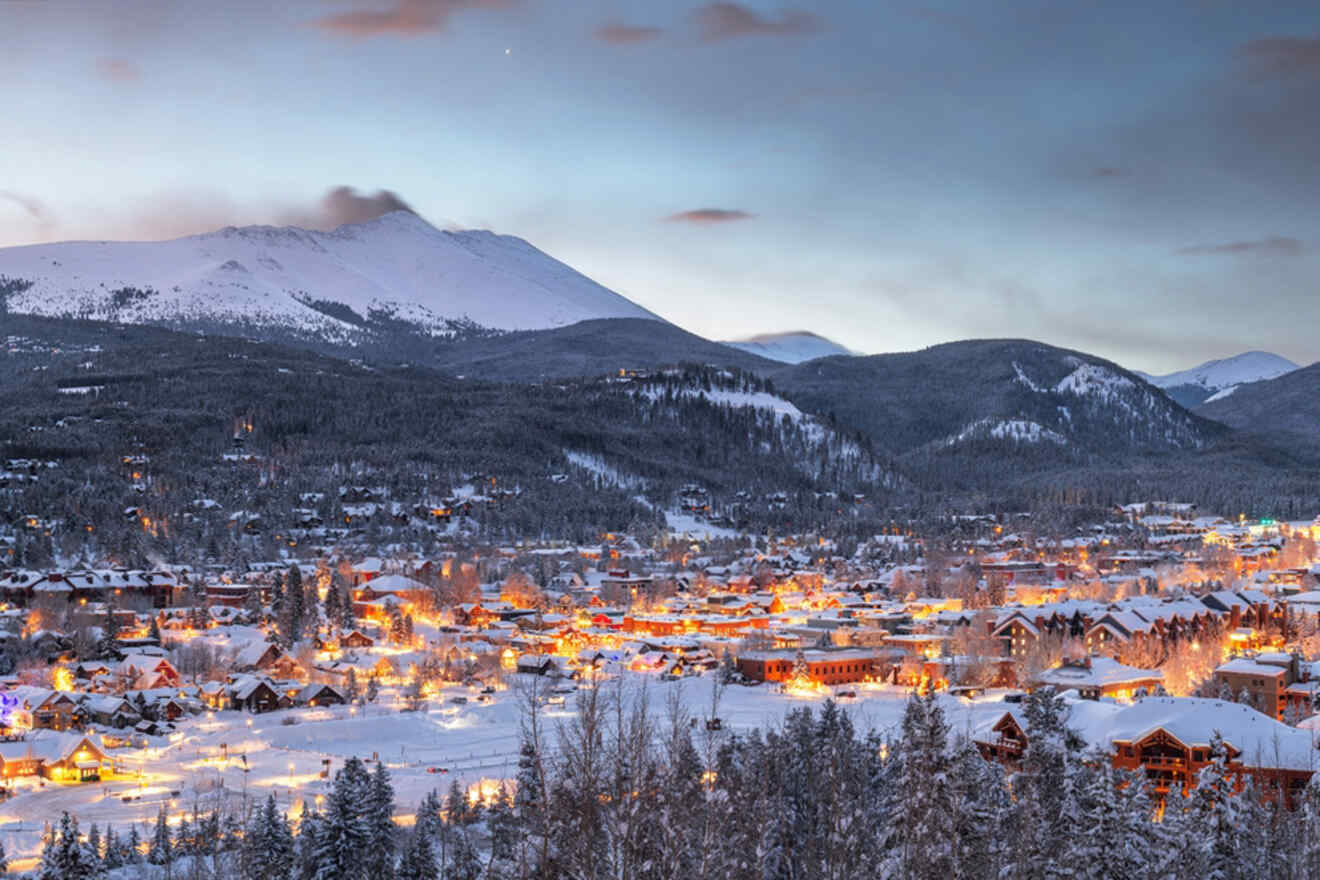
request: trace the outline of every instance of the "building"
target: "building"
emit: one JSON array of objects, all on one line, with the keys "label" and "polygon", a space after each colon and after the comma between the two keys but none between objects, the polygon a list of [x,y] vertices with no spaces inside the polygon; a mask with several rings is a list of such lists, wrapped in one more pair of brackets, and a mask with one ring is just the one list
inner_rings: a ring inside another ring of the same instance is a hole
[{"label": "building", "polygon": [[[827,685],[860,682],[873,676],[877,655],[875,651],[860,649],[809,649],[801,652],[806,664],[808,677],[813,683]],[[785,682],[792,678],[798,651],[783,650],[745,653],[737,658],[738,671],[749,681]]]},{"label": "building", "polygon": [[1235,696],[1245,693],[1259,710],[1282,721],[1290,705],[1295,705],[1305,717],[1312,713],[1315,688],[1310,675],[1310,664],[1303,664],[1297,656],[1279,652],[1264,652],[1251,657],[1239,657],[1225,663],[1215,669],[1214,676],[1221,688],[1226,688]]},{"label": "building", "polygon": [[1143,691],[1150,695],[1163,685],[1163,673],[1159,670],[1142,669],[1127,666],[1107,657],[1090,655],[1076,660],[1066,660],[1059,666],[1040,672],[1030,684],[1034,687],[1048,686],[1060,691],[1075,690],[1084,699],[1097,700],[1103,697],[1108,698],[1128,699]]},{"label": "building", "polygon": [[[1320,764],[1320,757],[1312,731],[1292,728],[1243,705],[1220,700],[1200,698],[1146,697],[1126,705],[1100,701],[1080,700],[1070,703],[1064,724],[1088,747],[1109,750],[1116,768],[1143,771],[1155,792],[1162,797],[1177,785],[1184,793],[1194,788],[1200,771],[1212,761],[1211,740],[1217,732],[1226,745],[1228,773],[1239,788],[1250,775],[1263,795],[1281,798],[1292,807]],[[1031,732],[1019,705],[1007,705],[1004,712],[974,731],[972,739],[985,758],[1016,767],[1029,744]]]}]

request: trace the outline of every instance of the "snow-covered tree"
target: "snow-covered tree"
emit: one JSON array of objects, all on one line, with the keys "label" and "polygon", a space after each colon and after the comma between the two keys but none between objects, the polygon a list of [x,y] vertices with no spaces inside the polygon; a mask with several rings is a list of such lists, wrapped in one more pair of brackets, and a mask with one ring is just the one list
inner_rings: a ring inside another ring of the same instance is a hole
[{"label": "snow-covered tree", "polygon": [[66,811],[62,815],[57,827],[50,831],[47,835],[41,856],[37,876],[38,880],[96,880],[104,875],[104,869],[99,858],[80,837],[77,820]]},{"label": "snow-covered tree", "polygon": [[[439,880],[440,876],[430,838],[415,827],[408,839],[398,866],[397,880]],[[446,878],[454,876],[451,871],[446,871]]]},{"label": "snow-covered tree", "polygon": [[369,775],[359,759],[352,757],[336,775],[332,790],[317,828],[315,858],[318,880],[365,880],[370,846],[374,844],[364,810],[369,795]]},{"label": "snow-covered tree", "polygon": [[295,847],[293,835],[286,817],[279,810],[272,793],[260,809],[253,816],[247,827],[242,843],[240,862],[243,880],[287,880],[294,866]]},{"label": "snow-covered tree", "polygon": [[148,847],[147,860],[150,864],[166,866],[173,864],[175,856],[173,841],[164,807],[162,807],[158,814],[153,835]]},{"label": "snow-covered tree", "polygon": [[394,794],[384,762],[378,762],[368,784],[363,814],[370,842],[366,865],[367,875],[374,880],[391,880],[394,870],[397,826],[393,823]]}]

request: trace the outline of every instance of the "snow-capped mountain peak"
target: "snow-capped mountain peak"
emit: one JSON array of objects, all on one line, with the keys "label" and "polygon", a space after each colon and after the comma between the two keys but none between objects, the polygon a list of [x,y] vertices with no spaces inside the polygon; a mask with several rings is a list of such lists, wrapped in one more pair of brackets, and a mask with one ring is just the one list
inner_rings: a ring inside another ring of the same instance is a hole
[{"label": "snow-capped mountain peak", "polygon": [[1152,384],[1164,390],[1184,406],[1194,406],[1229,396],[1242,384],[1272,379],[1298,369],[1298,365],[1276,354],[1258,351],[1249,351],[1232,357],[1209,361],[1193,368],[1161,376],[1137,373]]},{"label": "snow-capped mountain peak", "polygon": [[1212,360],[1190,369],[1160,376],[1138,373],[1159,388],[1170,388],[1182,385],[1195,385],[1213,392],[1235,385],[1274,378],[1297,369],[1298,365],[1287,359],[1272,353],[1257,351],[1250,351],[1228,358]]},{"label": "snow-capped mountain peak", "polygon": [[447,333],[462,325],[498,330],[548,329],[596,318],[659,318],[518,238],[481,230],[443,231],[411,212],[397,211],[325,232],[294,227],[228,227],[208,233],[162,242],[69,242],[0,249],[0,276],[11,279],[8,306],[12,312],[105,319],[134,323],[238,322],[345,338],[371,319],[403,321],[432,333]]},{"label": "snow-capped mountain peak", "polygon": [[854,352],[830,340],[809,331],[794,331],[790,332],[762,334],[738,340],[726,341],[722,344],[783,363],[796,364],[824,357],[844,355],[851,356]]}]

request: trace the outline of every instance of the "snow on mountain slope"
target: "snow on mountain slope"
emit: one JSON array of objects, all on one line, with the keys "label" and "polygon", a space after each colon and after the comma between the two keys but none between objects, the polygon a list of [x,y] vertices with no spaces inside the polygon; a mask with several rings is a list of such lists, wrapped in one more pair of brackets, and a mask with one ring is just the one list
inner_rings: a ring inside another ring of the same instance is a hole
[{"label": "snow on mountain slope", "polygon": [[854,354],[853,352],[819,335],[805,331],[752,336],[742,340],[726,341],[722,344],[783,363],[796,364],[823,357]]},{"label": "snow on mountain slope", "polygon": [[982,419],[969,425],[957,434],[942,441],[940,445],[949,446],[976,438],[986,437],[998,440],[1008,440],[1022,443],[1037,444],[1047,441],[1061,445],[1066,445],[1068,441],[1064,436],[1033,421],[1018,419],[1006,420]]},{"label": "snow on mountain slope", "polygon": [[162,242],[73,242],[0,249],[0,277],[20,280],[19,290],[8,297],[11,312],[117,320],[130,323],[171,323],[209,321],[254,323],[347,338],[357,326],[374,317],[403,320],[435,334],[463,325],[502,330],[548,329],[595,318],[660,318],[518,239],[485,231],[440,231],[413,213],[400,211],[324,233],[292,227],[230,227],[211,233]]},{"label": "snow on mountain slope", "polygon": [[1268,352],[1250,351],[1233,357],[1209,361],[1191,369],[1160,376],[1137,373],[1155,386],[1165,389],[1188,385],[1198,386],[1210,392],[1216,392],[1241,384],[1275,378],[1298,369],[1298,365],[1285,358]]}]

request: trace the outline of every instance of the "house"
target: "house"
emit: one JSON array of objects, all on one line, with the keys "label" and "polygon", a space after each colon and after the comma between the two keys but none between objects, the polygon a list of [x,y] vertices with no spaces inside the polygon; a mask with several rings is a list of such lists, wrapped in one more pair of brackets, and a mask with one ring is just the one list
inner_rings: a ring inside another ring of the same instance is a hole
[{"label": "house", "polygon": [[345,696],[336,688],[329,684],[313,683],[307,685],[297,692],[294,700],[297,705],[316,706],[341,705],[347,702]]},{"label": "house", "polygon": [[[864,681],[873,675],[878,653],[868,649],[812,649],[801,652],[806,665],[807,675],[812,683],[829,685]],[[792,678],[798,652],[788,650],[743,653],[737,659],[737,668],[746,680],[784,682]]]},{"label": "house", "polygon": [[275,644],[262,641],[253,641],[235,655],[234,670],[241,672],[260,671],[277,678],[299,678],[304,672],[301,664],[291,655]]},{"label": "house", "polygon": [[0,742],[0,776],[6,779],[38,775],[40,769],[41,759],[35,754],[30,745],[26,740]]},{"label": "house", "polygon": [[122,659],[116,669],[116,673],[130,689],[141,690],[162,687],[177,687],[181,680],[178,672],[166,657],[149,654],[129,654]]},{"label": "house", "polygon": [[90,737],[82,734],[67,733],[48,736],[32,736],[26,742],[39,762],[39,773],[46,778],[61,782],[99,782],[103,775],[112,775],[114,766],[112,761]]},{"label": "house", "polygon": [[1150,670],[1126,666],[1111,658],[1089,655],[1075,660],[1065,660],[1061,665],[1038,673],[1031,686],[1050,686],[1060,691],[1076,690],[1083,699],[1118,698],[1127,699],[1142,691],[1152,693],[1163,685],[1163,673],[1157,669]]},{"label": "house", "polygon": [[1310,714],[1313,688],[1296,686],[1310,683],[1310,665],[1301,663],[1299,657],[1281,652],[1263,652],[1251,657],[1239,657],[1222,664],[1213,671],[1216,681],[1235,695],[1245,693],[1259,710],[1281,721],[1290,703],[1296,703],[1306,714]]},{"label": "house", "polygon": [[85,698],[82,704],[88,714],[90,721],[100,725],[122,729],[134,725],[141,720],[141,715],[130,701],[121,696],[107,695],[98,695]]},{"label": "house", "polygon": [[340,649],[364,649],[373,647],[375,643],[373,639],[356,629],[351,632],[343,636],[339,640]]},{"label": "house", "polygon": [[517,658],[516,671],[520,673],[557,677],[563,674],[557,660],[552,656],[545,654],[524,654]]},{"label": "house", "polygon": [[38,729],[46,729],[63,731],[85,727],[89,719],[88,711],[75,699],[75,694],[59,691],[50,691],[45,699],[34,705],[30,711],[31,727]]},{"label": "house", "polygon": [[1027,743],[1025,731],[1026,723],[1023,719],[1020,709],[1015,706],[1009,708],[989,724],[974,732],[972,738],[973,743],[978,749],[986,760],[996,761],[1011,769],[1019,768]]},{"label": "house", "polygon": [[[1143,771],[1155,792],[1162,796],[1177,786],[1185,793],[1194,788],[1200,771],[1212,761],[1210,740],[1218,733],[1227,749],[1227,770],[1239,788],[1250,775],[1263,796],[1278,798],[1293,807],[1319,765],[1312,731],[1289,727],[1246,706],[1221,700],[1187,697],[1145,697],[1129,704],[1084,700],[1070,702],[1064,724],[1085,746],[1109,751],[1116,768]],[[1032,733],[1019,709],[1012,707],[973,733],[972,739],[984,756],[1014,766],[1028,745]]]},{"label": "house", "polygon": [[283,707],[285,701],[269,680],[251,676],[242,676],[234,684],[229,693],[230,708],[257,713],[272,711]]}]

